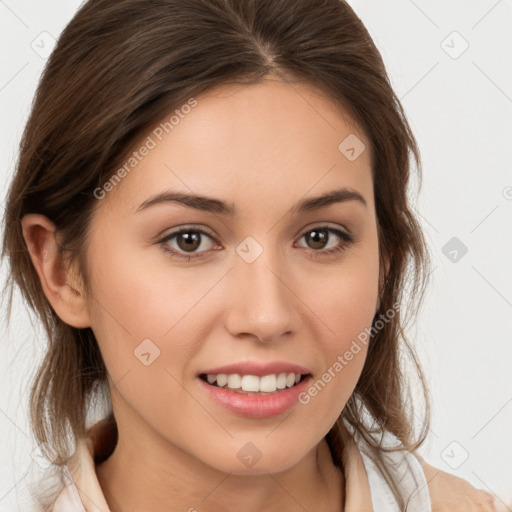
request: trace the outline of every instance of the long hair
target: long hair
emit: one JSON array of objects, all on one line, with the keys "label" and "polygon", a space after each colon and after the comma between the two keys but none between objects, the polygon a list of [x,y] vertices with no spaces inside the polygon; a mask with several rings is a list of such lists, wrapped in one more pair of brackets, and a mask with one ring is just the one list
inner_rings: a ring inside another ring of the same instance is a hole
[{"label": "long hair", "polygon": [[[11,313],[13,285],[17,285],[30,308],[40,317],[49,338],[46,353],[33,383],[30,398],[31,423],[37,441],[52,446],[58,464],[64,464],[73,451],[73,441],[86,435],[86,418],[96,389],[105,389],[106,368],[91,328],[78,329],[62,322],[46,299],[23,238],[21,219],[26,213],[43,213],[54,223],[62,241],[61,250],[78,263],[86,291],[89,284],[85,254],[89,225],[97,200],[94,193],[110,179],[141,138],[165,115],[206,91],[224,84],[255,84],[271,73],[290,83],[312,84],[346,112],[370,140],[381,271],[386,258],[390,266],[380,293],[380,309],[373,322],[392,308],[395,314],[372,331],[365,364],[353,394],[326,438],[335,464],[341,464],[343,449],[340,432],[343,419],[371,444],[373,456],[403,506],[403,502],[382,458],[387,448],[376,442],[375,432],[392,432],[407,450],[417,449],[426,439],[430,420],[429,395],[418,359],[405,334],[405,324],[416,315],[426,288],[430,260],[427,246],[409,198],[411,164],[415,164],[418,184],[422,182],[419,150],[399,100],[393,90],[380,54],[363,23],[344,0],[87,0],[61,34],[43,72],[20,145],[15,173],[7,198],[2,256],[9,259],[10,273],[5,291],[10,290],[8,317]],[[415,432],[415,412],[403,356],[412,361],[426,404],[420,432]]]}]

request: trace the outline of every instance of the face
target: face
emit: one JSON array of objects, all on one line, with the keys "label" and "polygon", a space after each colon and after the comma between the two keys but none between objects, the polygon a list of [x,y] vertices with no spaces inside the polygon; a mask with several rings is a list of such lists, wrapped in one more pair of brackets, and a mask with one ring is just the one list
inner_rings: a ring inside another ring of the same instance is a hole
[{"label": "face", "polygon": [[[310,88],[269,80],[253,86],[224,86],[197,97],[194,107],[181,109],[170,130],[155,129],[141,141],[138,162],[98,200],[86,249],[93,295],[88,297],[91,326],[96,336],[109,373],[113,405],[121,435],[169,450],[178,450],[211,467],[227,472],[252,474],[285,470],[298,462],[319,443],[334,424],[353,391],[365,362],[366,348],[362,343],[349,360],[345,356],[360,333],[371,326],[378,300],[379,254],[368,139],[348,121],[335,105]],[[309,200],[344,189],[344,193],[331,202]],[[178,201],[172,194],[203,196],[215,199]]]}]

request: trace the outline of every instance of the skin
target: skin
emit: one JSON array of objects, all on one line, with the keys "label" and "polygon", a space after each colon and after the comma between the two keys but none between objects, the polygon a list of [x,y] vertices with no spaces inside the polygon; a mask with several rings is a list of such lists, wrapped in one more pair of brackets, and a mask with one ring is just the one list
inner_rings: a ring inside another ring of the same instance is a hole
[{"label": "skin", "polygon": [[[125,512],[138,510],[265,511],[342,510],[343,473],[333,464],[324,438],[345,406],[359,378],[366,355],[366,345],[308,405],[297,404],[283,415],[259,420],[242,418],[211,401],[196,376],[208,368],[240,361],[286,361],[306,366],[317,380],[371,323],[378,305],[379,255],[369,149],[350,162],[338,149],[338,144],[353,133],[369,148],[369,141],[339,109],[310,87],[267,79],[263,84],[245,87],[224,86],[197,97],[198,105],[105,197],[97,202],[86,250],[93,294],[86,295],[77,270],[56,255],[55,226],[43,216],[32,213],[23,219],[24,234],[46,295],[60,318],[74,327],[92,327],[109,373],[113,409],[119,429],[119,442],[111,457],[97,467],[98,478],[111,510]],[[159,204],[138,212],[137,208],[150,197],[167,190],[205,195],[234,203],[240,214],[233,218],[195,210],[176,203]],[[351,200],[299,215],[290,211],[296,202],[346,186],[361,193],[367,205]],[[162,247],[168,246],[187,256],[186,243],[178,244],[178,237],[161,244],[159,239],[182,228],[207,230],[195,252],[203,256],[191,261],[171,257]],[[324,249],[307,235],[324,224],[352,234],[357,240],[352,244],[327,231]],[[264,249],[250,265],[235,251],[249,235]],[[147,367],[133,353],[144,339],[150,339],[161,354]],[[262,457],[253,467],[244,466],[236,455],[248,441],[257,447]],[[339,244],[345,250],[327,256],[324,251]]]},{"label": "skin", "polygon": [[471,485],[465,480],[454,475],[444,472],[437,468],[430,465],[417,453],[415,453],[424,471],[428,486],[431,499],[432,512],[509,512],[510,510],[501,500],[485,490],[477,489]]}]

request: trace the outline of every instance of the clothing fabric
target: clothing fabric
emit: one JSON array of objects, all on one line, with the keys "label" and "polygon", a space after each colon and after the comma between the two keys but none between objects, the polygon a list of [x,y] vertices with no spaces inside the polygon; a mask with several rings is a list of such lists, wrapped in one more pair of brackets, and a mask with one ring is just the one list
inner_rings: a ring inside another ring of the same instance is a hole
[{"label": "clothing fabric", "polygon": [[[381,475],[369,454],[368,443],[347,425],[343,435],[345,450],[343,458],[343,467],[345,482],[345,512],[401,512],[389,485]],[[98,428],[95,434],[79,441],[74,454],[64,469],[64,485],[53,506],[52,512],[110,512],[108,505],[97,478],[94,460],[97,446],[101,443],[104,432]],[[387,467],[391,470],[400,486],[399,491],[408,505],[407,512],[431,512],[431,503],[426,479],[420,463],[415,455],[405,450],[400,450],[386,454]],[[397,446],[399,441],[391,434],[385,434],[382,445]]]}]

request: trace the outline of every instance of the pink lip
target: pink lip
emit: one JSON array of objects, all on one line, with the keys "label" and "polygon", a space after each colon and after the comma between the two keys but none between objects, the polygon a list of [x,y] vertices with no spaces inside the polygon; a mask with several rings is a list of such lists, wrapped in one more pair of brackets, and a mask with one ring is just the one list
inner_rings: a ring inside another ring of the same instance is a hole
[{"label": "pink lip", "polygon": [[235,363],[206,370],[200,373],[203,374],[208,374],[212,375],[225,374],[255,375],[260,377],[265,375],[285,373],[311,374],[310,370],[301,366],[285,362],[278,361],[264,364],[262,363],[247,361],[248,362]]},{"label": "pink lip", "polygon": [[261,419],[276,416],[283,413],[299,402],[297,401],[300,394],[306,390],[312,380],[312,376],[307,376],[298,384],[290,388],[279,390],[274,393],[266,395],[246,394],[236,392],[227,388],[220,388],[209,384],[200,378],[197,379],[204,390],[213,401],[240,416],[255,419]]}]

